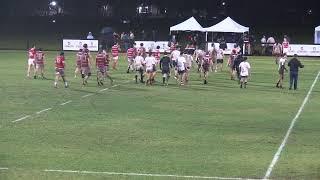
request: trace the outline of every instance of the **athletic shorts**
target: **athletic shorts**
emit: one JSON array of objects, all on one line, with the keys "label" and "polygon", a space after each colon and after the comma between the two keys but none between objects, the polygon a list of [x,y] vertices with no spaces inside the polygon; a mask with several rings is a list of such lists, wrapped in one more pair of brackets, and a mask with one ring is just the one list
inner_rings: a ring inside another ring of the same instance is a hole
[{"label": "athletic shorts", "polygon": [[119,56],[115,56],[114,55],[113,60],[117,61],[119,58]]},{"label": "athletic shorts", "polygon": [[202,67],[202,68],[204,72],[208,72],[209,70],[209,66],[207,65],[205,66]]},{"label": "athletic shorts", "polygon": [[155,72],[153,68],[149,69],[146,69],[147,74],[148,73],[152,73]]},{"label": "athletic shorts", "polygon": [[106,67],[97,67],[97,72],[105,73],[106,71]]},{"label": "athletic shorts", "polygon": [[178,74],[181,75],[185,73],[185,70],[178,70]]},{"label": "athletic shorts", "polygon": [[90,68],[88,67],[82,67],[81,70],[81,74],[86,75],[90,75],[91,73]]},{"label": "athletic shorts", "polygon": [[40,68],[44,68],[44,64],[36,64],[36,68],[39,69]]},{"label": "athletic shorts", "polygon": [[143,72],[143,67],[141,66],[137,66],[136,65],[135,70],[139,72]]},{"label": "athletic shorts", "polygon": [[56,75],[64,76],[64,69],[62,68],[56,68]]},{"label": "athletic shorts", "polygon": [[177,65],[177,61],[172,61],[173,68],[174,67],[178,66]]},{"label": "athletic shorts", "polygon": [[162,74],[169,74],[170,72],[170,70],[168,69],[162,69]]},{"label": "athletic shorts", "polygon": [[219,64],[223,64],[223,59],[217,59],[217,63]]},{"label": "athletic shorts", "polygon": [[28,65],[34,65],[35,59],[33,59],[29,58],[28,61]]}]

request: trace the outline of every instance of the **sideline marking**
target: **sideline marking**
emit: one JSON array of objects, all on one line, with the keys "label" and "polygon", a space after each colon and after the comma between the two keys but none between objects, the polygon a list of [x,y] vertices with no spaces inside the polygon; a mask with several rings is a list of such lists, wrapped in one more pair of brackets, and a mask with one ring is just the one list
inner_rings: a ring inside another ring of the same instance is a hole
[{"label": "sideline marking", "polygon": [[9,168],[1,167],[0,166],[0,170],[9,170]]},{"label": "sideline marking", "polygon": [[71,100],[60,104],[62,106],[63,106],[72,102]]},{"label": "sideline marking", "polygon": [[46,108],[48,109],[44,109],[40,111],[36,112],[36,114],[40,114],[47,111],[51,110],[53,108]]},{"label": "sideline marking", "polygon": [[162,174],[158,174],[140,173],[130,173],[112,172],[103,172],[87,171],[69,170],[60,170],[46,169],[43,171],[48,172],[55,172],[66,173],[70,173],[89,174],[102,174],[113,175],[132,176],[139,176],[158,177],[169,177],[180,178],[199,179],[211,179],[230,180],[258,180],[256,179],[241,178],[223,177],[219,177],[201,176],[192,176],[180,175]]},{"label": "sideline marking", "polygon": [[27,115],[23,117],[16,120],[12,121],[12,123],[18,122],[28,118],[32,116],[29,115]]},{"label": "sideline marking", "polygon": [[287,132],[282,142],[274,156],[272,161],[269,166],[263,179],[264,180],[268,179],[270,176],[273,170],[273,169],[278,161],[281,154],[286,144],[294,126],[296,122],[303,110],[305,106],[308,101],[311,94],[316,83],[317,82],[320,75],[320,71],[319,71],[316,77],[307,94],[304,100],[297,113],[293,119]]}]

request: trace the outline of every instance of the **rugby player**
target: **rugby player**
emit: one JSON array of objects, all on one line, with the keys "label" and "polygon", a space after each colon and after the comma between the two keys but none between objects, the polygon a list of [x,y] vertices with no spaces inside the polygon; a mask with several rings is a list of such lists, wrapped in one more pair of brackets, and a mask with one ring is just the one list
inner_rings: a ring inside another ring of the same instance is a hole
[{"label": "rugby player", "polygon": [[213,71],[217,72],[217,66],[216,68],[217,62],[216,63],[217,57],[217,50],[215,48],[214,42],[212,45],[212,49],[209,51],[211,59],[210,65],[211,69],[211,71]]},{"label": "rugby player", "polygon": [[201,66],[204,78],[204,84],[207,84],[208,76],[210,70],[211,60],[211,56],[210,52],[207,52],[204,58],[203,58]]},{"label": "rugby player", "polygon": [[139,52],[137,56],[135,57],[134,62],[134,67],[136,71],[135,80],[137,84],[138,82],[138,75],[140,75],[140,82],[143,83],[144,83],[144,79],[143,81],[144,75],[144,68],[145,62],[143,57],[141,53]]},{"label": "rugby player", "polygon": [[280,57],[281,59],[282,45],[279,43],[275,43],[273,47],[273,49],[272,54],[275,56],[276,60],[275,58],[275,63],[278,64]]},{"label": "rugby player", "polygon": [[170,58],[168,55],[168,52],[165,51],[163,56],[160,61],[160,68],[162,71],[162,75],[163,85],[168,85],[168,83],[170,76],[170,68],[172,68],[172,66]]},{"label": "rugby player", "polygon": [[146,70],[147,78],[146,85],[152,85],[154,83],[154,79],[156,70],[156,60],[154,56],[153,55],[152,51],[149,51],[148,55],[145,59]]},{"label": "rugby player", "polygon": [[160,46],[157,46],[153,53],[153,57],[154,56],[156,60],[156,64],[159,64],[161,55],[160,50]]},{"label": "rugby player", "polygon": [[44,71],[45,57],[44,53],[43,53],[41,48],[40,47],[36,53],[35,58],[36,71],[35,72],[35,77],[36,79],[39,73],[41,74],[41,78],[44,79],[45,79],[44,75]]},{"label": "rugby player", "polygon": [[283,39],[282,46],[282,53],[284,54],[288,54],[289,50],[289,42],[287,38],[286,37]]},{"label": "rugby player", "polygon": [[34,45],[28,52],[28,64],[27,73],[27,77],[30,77],[31,70],[33,70],[34,76],[34,78],[36,78],[35,73],[35,62],[36,48]]},{"label": "rugby player", "polygon": [[97,76],[97,80],[98,86],[102,86],[104,81],[106,70],[106,57],[103,53],[102,50],[99,50],[96,56],[96,62]]},{"label": "rugby player", "polygon": [[185,57],[184,57],[182,52],[180,52],[180,56],[177,59],[177,64],[176,69],[179,76],[178,81],[179,79],[179,84],[182,86],[184,86],[185,82],[185,78],[186,66],[186,61]]},{"label": "rugby player", "polygon": [[216,69],[219,70],[221,71],[219,72],[222,72],[223,66],[224,57],[224,53],[223,49],[219,48],[217,51],[217,65]]},{"label": "rugby player", "polygon": [[87,50],[87,46],[85,43],[84,45],[83,48],[84,46],[83,52],[80,58],[81,62],[81,73],[83,82],[82,83],[83,86],[87,85],[87,81],[88,79],[91,75],[91,62],[90,53],[88,49]]},{"label": "rugby player", "polygon": [[113,70],[117,70],[117,68],[119,57],[120,46],[119,45],[117,41],[112,47],[111,49],[113,60]]},{"label": "rugby player", "polygon": [[80,49],[76,54],[76,67],[74,73],[74,77],[75,79],[80,72],[81,70],[81,57],[83,53],[83,49]]},{"label": "rugby player", "polygon": [[231,78],[229,79],[234,80],[234,69],[235,71],[234,67],[234,63],[236,56],[237,58],[237,53],[235,49],[233,49],[229,57],[227,65],[228,65],[230,73]]},{"label": "rugby player", "polygon": [[127,73],[130,73],[130,70],[133,71],[133,65],[134,59],[136,55],[136,50],[131,44],[131,47],[127,50],[127,54],[128,66]]},{"label": "rugby player", "polygon": [[140,43],[140,47],[138,49],[139,54],[140,53],[143,58],[146,58],[146,50],[143,43]]},{"label": "rugby player", "polygon": [[59,77],[61,77],[64,83],[65,88],[69,87],[68,86],[68,84],[65,78],[65,72],[64,74],[65,66],[65,59],[64,52],[61,52],[59,56],[56,57],[55,62],[55,69],[56,73],[55,74],[55,78],[54,87],[57,88],[58,86]]},{"label": "rugby player", "polygon": [[240,78],[241,76],[240,83],[240,88],[246,88],[247,86],[248,78],[250,75],[251,66],[250,65],[248,61],[247,63],[247,57],[243,57],[243,61],[241,62],[239,66],[240,72]]},{"label": "rugby player", "polygon": [[278,70],[279,76],[279,78],[276,85],[277,88],[281,88],[282,90],[283,86],[284,74],[287,70],[285,66],[287,60],[287,56],[284,54],[282,54],[278,64],[279,64]]},{"label": "rugby player", "polygon": [[178,48],[174,50],[171,52],[171,61],[172,65],[174,68],[174,76],[176,80],[178,76],[178,71],[176,67],[177,67],[177,61],[180,56],[181,52],[180,53],[180,48]]}]

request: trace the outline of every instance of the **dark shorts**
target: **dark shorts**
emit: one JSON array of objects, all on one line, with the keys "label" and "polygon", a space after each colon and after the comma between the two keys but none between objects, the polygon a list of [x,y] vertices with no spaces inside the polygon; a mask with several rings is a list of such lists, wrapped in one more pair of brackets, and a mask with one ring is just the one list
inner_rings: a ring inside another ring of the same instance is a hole
[{"label": "dark shorts", "polygon": [[177,65],[177,61],[172,61],[173,68],[174,67],[178,66]]},{"label": "dark shorts", "polygon": [[97,72],[105,73],[106,71],[106,67],[97,67]]},{"label": "dark shorts", "polygon": [[64,76],[65,72],[64,74],[64,69],[60,68],[56,68],[56,75]]},{"label": "dark shorts", "polygon": [[82,67],[81,70],[81,74],[85,75],[89,75],[90,77],[91,73],[90,68],[88,67]]},{"label": "dark shorts", "polygon": [[223,59],[217,59],[217,63],[219,64],[223,64]]},{"label": "dark shorts", "polygon": [[203,66],[202,67],[202,68],[204,72],[208,72],[209,70],[209,65],[205,65]]},{"label": "dark shorts", "polygon": [[178,74],[181,75],[185,73],[185,70],[179,71],[181,70],[178,70]]},{"label": "dark shorts", "polygon": [[170,72],[170,70],[168,69],[162,69],[162,74],[169,74]]}]

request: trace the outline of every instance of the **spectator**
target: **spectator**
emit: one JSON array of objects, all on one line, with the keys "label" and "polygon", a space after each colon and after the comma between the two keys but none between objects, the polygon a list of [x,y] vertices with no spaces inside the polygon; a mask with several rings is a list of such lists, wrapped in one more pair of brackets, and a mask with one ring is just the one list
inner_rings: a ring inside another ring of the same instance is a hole
[{"label": "spectator", "polygon": [[91,32],[89,32],[87,36],[87,39],[90,40],[94,39],[94,38]]},{"label": "spectator", "polygon": [[298,76],[299,68],[303,68],[305,66],[301,64],[301,62],[296,58],[298,57],[297,54],[294,54],[294,57],[289,61],[288,65],[290,68],[290,86],[289,90],[293,89],[292,88],[293,83],[294,85],[294,90],[297,90]]},{"label": "spectator", "polygon": [[267,40],[265,35],[264,34],[261,40],[261,47],[262,47],[261,51],[262,55],[265,55],[266,47]]},{"label": "spectator", "polygon": [[275,40],[271,35],[267,40],[267,44],[266,48],[267,52],[267,55],[272,55],[273,45],[275,44]]}]

